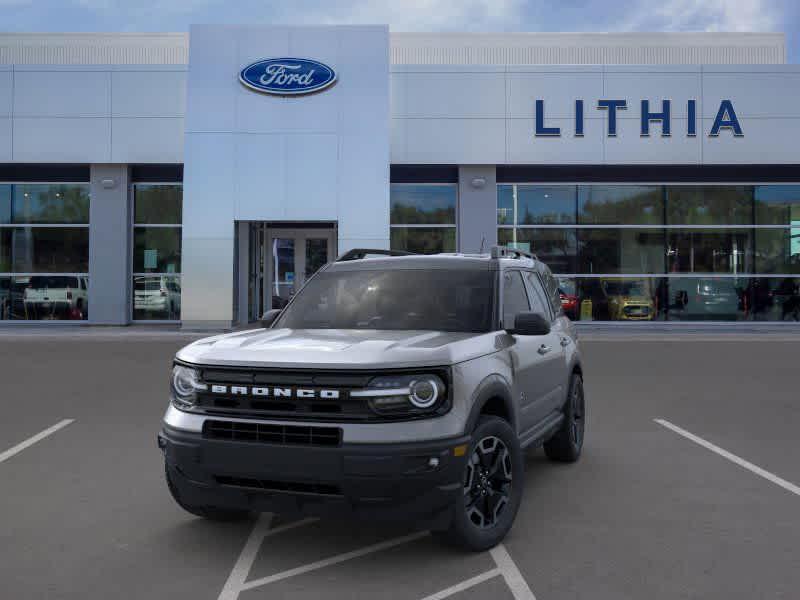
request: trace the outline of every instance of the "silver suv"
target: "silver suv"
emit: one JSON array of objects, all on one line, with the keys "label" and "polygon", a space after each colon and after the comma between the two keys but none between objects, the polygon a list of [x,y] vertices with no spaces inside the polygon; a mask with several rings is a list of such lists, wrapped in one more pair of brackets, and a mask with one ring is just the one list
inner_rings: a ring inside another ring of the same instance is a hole
[{"label": "silver suv", "polygon": [[167,483],[177,503],[193,514],[214,519],[242,519],[257,511],[326,515],[343,513],[417,521],[468,549],[484,550],[500,542],[511,527],[524,492],[524,450],[542,445],[548,458],[571,463],[579,458],[584,438],[585,407],[580,354],[574,328],[562,311],[557,283],[548,268],[531,255],[496,247],[489,255],[401,255],[391,251],[354,250],[315,274],[282,310],[266,313],[261,328],[222,335],[194,342],[177,352],[172,375],[170,401],[158,442],[164,452]]}]

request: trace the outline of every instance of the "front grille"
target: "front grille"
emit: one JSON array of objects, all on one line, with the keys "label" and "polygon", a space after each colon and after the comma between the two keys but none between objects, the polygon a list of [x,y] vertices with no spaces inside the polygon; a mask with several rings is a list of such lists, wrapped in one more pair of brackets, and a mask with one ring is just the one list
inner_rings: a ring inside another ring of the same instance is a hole
[{"label": "front grille", "polygon": [[339,446],[341,442],[342,432],[341,428],[331,427],[303,426],[207,420],[202,428],[204,437],[213,439],[287,445],[323,446],[332,447]]},{"label": "front grille", "polygon": [[280,492],[332,496],[341,496],[341,489],[335,485],[317,483],[277,481],[217,475],[215,479],[218,484],[227,486],[245,488],[256,489],[273,492]]},{"label": "front grille", "polygon": [[[197,406],[207,413],[243,417],[254,416],[262,418],[274,417],[301,420],[316,420],[359,421],[381,419],[369,407],[364,398],[350,398],[349,390],[365,388],[373,375],[360,373],[332,373],[267,369],[251,370],[231,368],[209,367],[202,370],[202,380],[209,386],[209,390],[198,394]],[[219,394],[211,391],[214,385],[224,386],[229,390],[234,386],[261,386],[270,390],[277,387],[291,391],[291,397],[260,396],[228,393]],[[334,390],[339,393],[337,398],[321,398],[321,390]],[[299,389],[312,390],[315,396],[310,398],[296,397]]]}]

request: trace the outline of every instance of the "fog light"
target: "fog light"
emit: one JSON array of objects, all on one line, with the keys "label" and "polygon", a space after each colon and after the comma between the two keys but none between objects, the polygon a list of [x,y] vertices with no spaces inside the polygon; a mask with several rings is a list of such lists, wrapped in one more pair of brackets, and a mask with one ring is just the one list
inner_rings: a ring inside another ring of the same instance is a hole
[{"label": "fog light", "polygon": [[429,457],[428,464],[429,468],[437,468],[439,465],[439,459],[435,457],[431,457],[430,459]]}]

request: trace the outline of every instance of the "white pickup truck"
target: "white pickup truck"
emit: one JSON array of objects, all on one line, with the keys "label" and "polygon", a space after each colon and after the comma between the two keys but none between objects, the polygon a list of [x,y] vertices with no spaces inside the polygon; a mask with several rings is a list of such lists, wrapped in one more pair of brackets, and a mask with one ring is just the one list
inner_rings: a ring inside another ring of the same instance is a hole
[{"label": "white pickup truck", "polygon": [[85,319],[88,303],[88,284],[87,277],[54,275],[35,275],[30,277],[30,281],[24,291],[23,298],[26,319]]}]

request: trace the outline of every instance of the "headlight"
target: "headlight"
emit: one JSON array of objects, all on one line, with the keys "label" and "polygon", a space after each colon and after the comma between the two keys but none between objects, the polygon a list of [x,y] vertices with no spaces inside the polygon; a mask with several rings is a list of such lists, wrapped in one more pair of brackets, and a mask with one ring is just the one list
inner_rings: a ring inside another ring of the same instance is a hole
[{"label": "headlight", "polygon": [[206,390],[207,386],[200,381],[200,375],[198,370],[180,365],[175,365],[172,372],[171,385],[172,399],[173,403],[177,408],[184,409],[192,408],[196,403],[197,398],[196,396],[197,392]]},{"label": "headlight", "polygon": [[375,413],[385,416],[410,416],[430,414],[447,408],[447,397],[446,388],[442,378],[434,374],[413,374],[413,375],[379,376],[370,381],[366,389],[351,392],[351,397],[358,398],[366,398],[370,407]]}]

